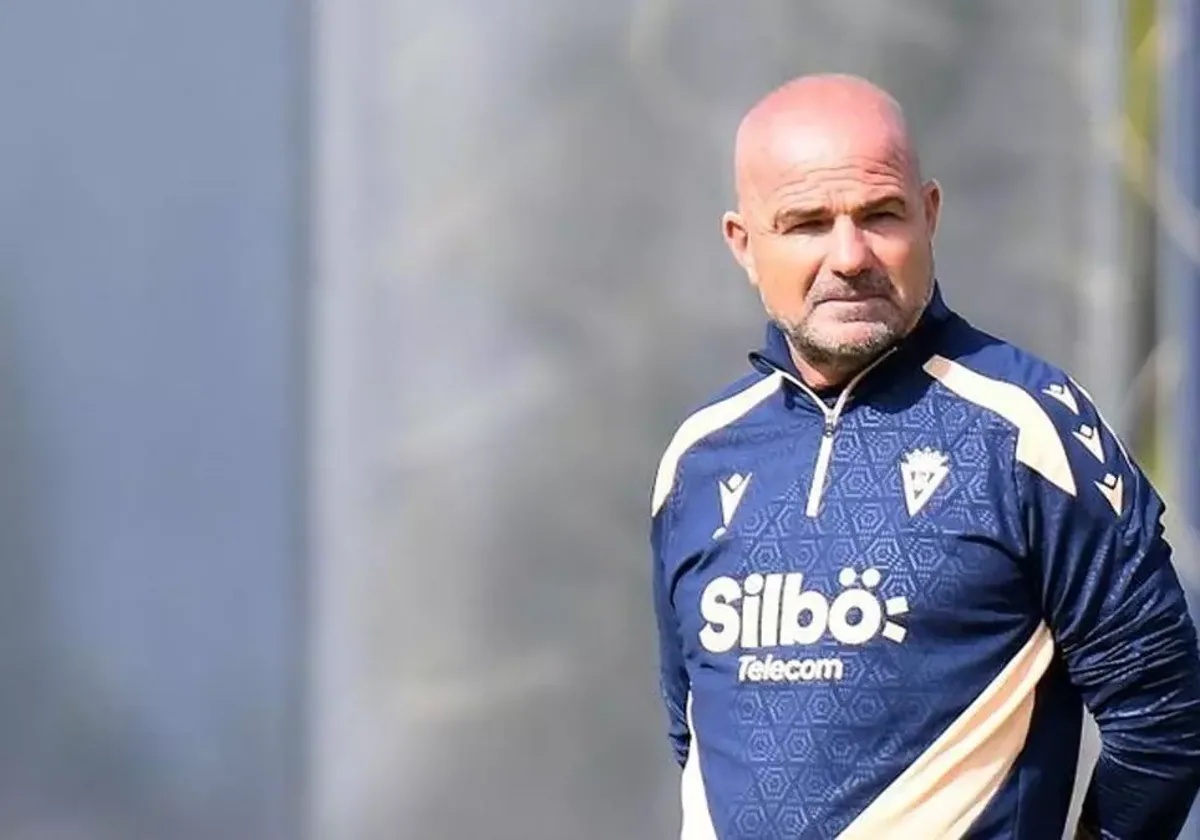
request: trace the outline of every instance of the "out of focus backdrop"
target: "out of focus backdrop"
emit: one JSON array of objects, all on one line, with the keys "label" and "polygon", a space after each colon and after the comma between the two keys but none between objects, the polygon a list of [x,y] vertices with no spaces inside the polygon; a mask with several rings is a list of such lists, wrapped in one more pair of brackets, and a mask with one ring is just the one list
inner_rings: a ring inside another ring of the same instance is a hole
[{"label": "out of focus backdrop", "polygon": [[659,454],[688,408],[741,371],[762,330],[758,303],[724,249],[718,219],[732,201],[731,154],[736,121],[756,98],[791,76],[820,69],[862,73],[892,90],[906,107],[928,171],[946,190],[937,266],[949,303],[970,318],[1072,370],[1152,473],[1169,502],[1180,575],[1200,595],[1200,339],[1199,0],[757,2],[409,0],[5,1],[0,16],[0,836],[6,840],[652,840],[677,832],[677,782],[657,693],[647,547],[648,493]]}]

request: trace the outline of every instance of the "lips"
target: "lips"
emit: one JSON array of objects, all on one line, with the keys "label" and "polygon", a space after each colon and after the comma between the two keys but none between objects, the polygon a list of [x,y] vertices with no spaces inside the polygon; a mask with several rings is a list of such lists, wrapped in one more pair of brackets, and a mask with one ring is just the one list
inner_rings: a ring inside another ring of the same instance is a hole
[{"label": "lips", "polygon": [[836,297],[830,297],[822,299],[819,303],[861,303],[876,300],[883,300],[887,298],[883,295],[875,294],[869,295],[846,296]]}]

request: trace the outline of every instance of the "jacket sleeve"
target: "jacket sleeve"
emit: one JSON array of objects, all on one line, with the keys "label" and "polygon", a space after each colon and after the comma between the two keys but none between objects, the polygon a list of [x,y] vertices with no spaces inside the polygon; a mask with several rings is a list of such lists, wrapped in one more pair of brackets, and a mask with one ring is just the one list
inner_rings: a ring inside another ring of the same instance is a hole
[{"label": "jacket sleeve", "polygon": [[1081,831],[1106,840],[1177,837],[1200,786],[1200,662],[1196,633],[1162,528],[1163,502],[1080,389],[1071,412],[1050,407],[1059,442],[1049,441],[1063,467],[1056,482],[1032,469],[1019,469],[1017,479],[1032,557],[1037,567],[1043,611],[1071,677],[1100,729],[1101,751],[1083,807]]},{"label": "jacket sleeve", "polygon": [[669,505],[654,513],[651,526],[653,600],[657,626],[659,661],[659,687],[668,717],[668,735],[675,759],[681,767],[685,764],[690,744],[690,734],[686,712],[689,682],[685,666],[680,634],[672,602],[669,579],[665,565],[670,513]]}]

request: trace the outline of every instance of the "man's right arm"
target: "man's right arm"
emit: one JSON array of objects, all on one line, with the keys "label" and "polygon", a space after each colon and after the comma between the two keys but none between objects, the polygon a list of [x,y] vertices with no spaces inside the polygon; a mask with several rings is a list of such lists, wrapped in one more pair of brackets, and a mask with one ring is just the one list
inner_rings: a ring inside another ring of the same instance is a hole
[{"label": "man's right arm", "polygon": [[690,733],[686,712],[689,684],[678,626],[671,597],[671,588],[665,565],[665,549],[667,542],[667,522],[670,517],[669,504],[654,513],[651,528],[653,595],[659,644],[660,690],[668,715],[668,734],[676,761],[682,767],[686,761],[690,744]]}]

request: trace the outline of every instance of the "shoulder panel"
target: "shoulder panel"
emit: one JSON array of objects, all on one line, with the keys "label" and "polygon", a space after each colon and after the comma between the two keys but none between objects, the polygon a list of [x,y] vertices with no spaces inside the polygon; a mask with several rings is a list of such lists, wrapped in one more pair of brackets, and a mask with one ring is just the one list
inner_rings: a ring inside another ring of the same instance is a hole
[{"label": "shoulder panel", "polygon": [[675,482],[678,465],[684,454],[702,439],[738,420],[778,390],[782,381],[782,374],[773,373],[724,398],[695,412],[682,423],[661,458],[653,488],[651,514],[656,516],[670,494]]}]

